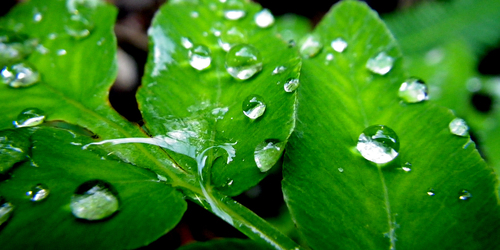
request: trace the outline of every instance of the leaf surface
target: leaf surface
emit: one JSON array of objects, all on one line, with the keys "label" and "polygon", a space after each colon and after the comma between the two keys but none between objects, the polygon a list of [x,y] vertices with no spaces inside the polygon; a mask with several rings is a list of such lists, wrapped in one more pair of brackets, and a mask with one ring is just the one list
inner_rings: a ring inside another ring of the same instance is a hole
[{"label": "leaf surface", "polygon": [[[401,53],[394,39],[377,15],[364,4],[353,1],[345,1],[333,7],[314,31],[324,45],[322,52],[312,58],[304,60],[301,81],[302,86],[299,96],[298,118],[299,122],[287,148],[284,169],[283,192],[293,218],[311,249],[491,249],[497,246],[500,221],[495,175],[479,156],[473,142],[467,137],[459,137],[450,133],[448,125],[455,118],[451,112],[429,101],[407,105],[398,98],[398,89],[407,76],[402,67]],[[356,149],[358,138],[366,127],[377,124],[388,126],[396,132],[400,142],[399,155],[392,161],[384,165],[375,164],[362,157]],[[392,69],[385,75],[374,74],[366,68],[367,61],[380,53],[384,52],[395,59]],[[331,41],[340,37],[349,44],[343,53],[337,53],[329,46]],[[327,53],[333,53],[333,60],[325,60]],[[411,171],[405,171],[402,167],[409,167]],[[467,192],[473,197],[464,197]]]},{"label": "leaf surface", "polygon": [[181,250],[209,250],[213,249],[214,250],[218,249],[235,250],[240,250],[269,249],[273,249],[268,246],[258,243],[254,241],[242,239],[233,239],[227,238],[229,239],[223,239],[213,240],[205,242],[198,242],[187,245],[178,249]]}]

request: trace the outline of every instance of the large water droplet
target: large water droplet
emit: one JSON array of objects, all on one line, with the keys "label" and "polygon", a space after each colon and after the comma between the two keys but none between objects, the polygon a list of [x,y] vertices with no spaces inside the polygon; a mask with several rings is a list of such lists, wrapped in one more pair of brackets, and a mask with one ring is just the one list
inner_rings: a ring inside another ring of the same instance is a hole
[{"label": "large water droplet", "polygon": [[237,20],[243,18],[246,14],[246,12],[244,8],[244,3],[238,0],[228,0],[225,5],[224,16],[226,19],[233,20]]},{"label": "large water droplet", "polygon": [[84,38],[90,35],[90,33],[93,28],[93,24],[87,19],[82,15],[76,14],[78,15],[71,15],[70,17],[67,21],[65,27],[66,32],[71,36],[75,38],[80,39]]},{"label": "large water droplet", "polygon": [[426,192],[428,196],[434,196],[435,194],[434,189],[430,188],[432,189],[430,189]]},{"label": "large water droplet", "polygon": [[472,196],[472,194],[467,190],[464,189],[460,191],[459,195],[459,199],[462,200],[469,200]]},{"label": "large water droplet", "polygon": [[30,191],[26,192],[26,195],[30,197],[30,200],[36,202],[41,201],[47,198],[50,192],[48,187],[46,185],[42,184],[37,184],[30,189]]},{"label": "large water droplet", "polygon": [[284,90],[287,92],[292,92],[296,90],[299,87],[300,83],[299,79],[295,78],[291,78],[286,81],[284,85]]},{"label": "large water droplet", "polygon": [[251,119],[256,119],[262,116],[264,113],[266,109],[266,105],[263,98],[257,95],[249,95],[245,100],[242,105],[242,109],[244,114]]},{"label": "large water droplet", "polygon": [[390,128],[386,126],[382,125],[374,125],[366,128],[363,132],[359,137],[358,142],[356,147],[363,157],[368,160],[379,164],[386,163],[391,161],[397,157],[400,143],[397,134]]},{"label": "large water droplet", "polygon": [[246,31],[240,28],[236,27],[230,27],[232,28],[225,29],[221,32],[220,37],[218,40],[218,42],[221,47],[224,51],[229,51],[233,45],[239,44],[241,43],[245,43],[247,39],[246,36]]},{"label": "large water droplet", "polygon": [[28,109],[24,109],[18,116],[17,119],[13,122],[14,124],[17,128],[24,127],[29,127],[36,126],[44,122],[45,116],[44,112],[42,110],[35,108],[26,108]]},{"label": "large water droplet", "polygon": [[278,66],[273,70],[272,75],[276,75],[284,72],[287,68],[284,66]]},{"label": "large water droplet", "polygon": [[0,173],[4,173],[11,169],[16,163],[28,160],[28,152],[31,146],[30,141],[28,137],[17,130],[2,130],[0,133]]},{"label": "large water droplet", "polygon": [[254,159],[258,168],[261,172],[265,172],[272,168],[279,159],[284,148],[285,143],[278,140],[268,139],[258,144],[255,149],[254,155]]},{"label": "large water droplet", "polygon": [[323,47],[323,45],[321,41],[319,36],[314,34],[308,34],[307,36],[300,40],[300,48],[299,50],[302,55],[311,58],[317,55]]},{"label": "large water droplet", "polygon": [[92,220],[100,220],[108,217],[115,213],[119,208],[119,203],[118,194],[111,184],[100,180],[92,180],[82,183],[76,190],[71,199],[71,209],[74,216],[81,219]]},{"label": "large water droplet", "polygon": [[13,205],[4,198],[1,195],[0,198],[0,225],[3,225],[10,217],[14,209],[14,205]]},{"label": "large water droplet", "polygon": [[464,120],[460,118],[456,118],[450,122],[449,125],[449,129],[451,133],[455,135],[464,137],[468,135],[468,132],[469,128],[465,121],[466,120]]},{"label": "large water droplet", "polygon": [[15,63],[21,61],[34,51],[38,45],[38,39],[29,38],[28,36],[20,35],[14,32],[8,30],[0,29],[0,65],[6,65]]},{"label": "large water droplet", "polygon": [[209,67],[211,63],[211,57],[209,48],[203,45],[195,45],[189,52],[189,62],[192,67],[200,71],[205,69]]},{"label": "large water droplet", "polygon": [[422,80],[415,78],[410,78],[403,82],[399,89],[398,96],[406,102],[409,103],[414,103],[421,102],[428,99],[428,90],[426,85]]},{"label": "large water droplet", "polygon": [[251,77],[262,70],[263,65],[262,60],[260,53],[258,49],[250,45],[246,44],[240,44],[232,47],[226,56],[226,60],[225,65],[227,72],[236,79],[243,80],[249,79]]},{"label": "large water droplet", "polygon": [[346,41],[341,38],[336,38],[338,39],[334,39],[331,43],[331,46],[335,51],[340,53],[344,51],[347,47],[348,45]]},{"label": "large water droplet", "polygon": [[265,28],[269,27],[274,24],[275,19],[271,12],[267,9],[264,9],[254,15],[254,20],[258,27]]},{"label": "large water droplet", "polygon": [[17,88],[28,87],[35,84],[40,80],[40,76],[38,72],[33,68],[35,67],[30,66],[26,63],[20,63],[8,66],[5,66],[0,72],[0,82],[8,85],[13,88]]},{"label": "large water droplet", "polygon": [[394,60],[395,59],[385,53],[385,52],[381,52],[374,57],[369,59],[366,64],[366,68],[372,72],[380,75],[384,75],[386,74],[392,69],[394,61]]}]

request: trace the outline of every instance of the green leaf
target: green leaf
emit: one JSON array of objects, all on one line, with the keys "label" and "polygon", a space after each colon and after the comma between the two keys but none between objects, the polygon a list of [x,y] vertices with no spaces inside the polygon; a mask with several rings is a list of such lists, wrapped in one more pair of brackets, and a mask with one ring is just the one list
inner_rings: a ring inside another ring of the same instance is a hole
[{"label": "green leaf", "polygon": [[415,8],[393,14],[384,18],[388,26],[395,36],[401,45],[403,51],[407,54],[424,52],[451,39],[460,39],[466,41],[469,46],[477,53],[482,53],[487,46],[495,45],[500,40],[500,2],[487,0],[457,0],[446,2],[424,2]]},{"label": "green leaf", "polygon": [[[166,148],[173,152],[177,163],[186,171],[194,173],[206,165],[211,166],[211,184],[229,195],[235,195],[253,186],[266,176],[265,172],[277,162],[283,150],[282,145],[276,153],[265,156],[263,167],[259,169],[254,158],[255,149],[262,143],[286,143],[295,123],[295,110],[296,94],[284,91],[284,84],[289,80],[298,78],[300,66],[300,59],[296,51],[290,48],[275,35],[275,25],[265,28],[259,27],[255,21],[261,10],[260,6],[243,1],[234,0],[223,3],[213,0],[204,1],[177,1],[164,5],[156,15],[149,30],[149,35],[152,42],[142,88],[138,91],[138,101],[149,133],[155,136],[163,136],[167,142]],[[262,58],[262,70],[246,80],[239,80],[229,74],[225,67],[227,54],[223,48],[239,48],[238,44],[251,45],[259,51]],[[266,107],[263,115],[254,120],[244,114],[245,100],[251,100],[255,95],[259,95]],[[201,159],[207,155],[207,163],[197,166],[193,159]],[[235,14],[244,16],[236,20],[231,20],[224,15]],[[284,72],[273,73],[279,65],[284,67]],[[207,49],[209,54],[198,54]]]},{"label": "green leaf", "polygon": [[[313,32],[325,46],[320,54],[303,62],[297,129],[290,140],[285,159],[283,187],[285,199],[298,228],[312,249],[490,249],[498,247],[500,215],[496,190],[496,176],[480,157],[470,138],[456,136],[450,133],[448,125],[455,117],[451,112],[429,101],[411,104],[404,103],[398,97],[398,89],[407,76],[403,70],[401,54],[394,39],[377,15],[364,4],[354,1],[345,1],[335,6]],[[376,164],[363,158],[356,150],[358,138],[369,125],[384,125],[394,130],[400,142],[399,156],[387,164]],[[373,74],[366,67],[367,61],[383,52],[395,59],[390,71],[384,75]],[[343,53],[337,53],[328,46],[331,41],[340,37],[349,44]],[[324,58],[330,52],[335,58],[329,61]]]},{"label": "green leaf", "polygon": [[302,16],[297,15],[293,14],[286,14],[277,18],[276,23],[278,33],[281,35],[282,40],[288,42],[292,40],[298,42],[300,38],[304,36],[312,30],[312,24],[310,20]]},{"label": "green leaf", "polygon": [[213,240],[205,242],[198,242],[187,245],[178,249],[181,250],[209,250],[213,249],[214,250],[218,249],[233,250],[240,250],[269,249],[273,249],[268,246],[258,243],[254,241],[241,239],[233,239],[227,238],[229,239],[221,239]]},{"label": "green leaf", "polygon": [[[164,182],[159,181],[157,175],[149,171],[124,163],[104,158],[98,153],[82,149],[82,145],[93,141],[88,137],[78,135],[71,131],[45,127],[36,129],[31,138],[33,142],[32,158],[37,167],[25,163],[15,168],[10,179],[0,182],[0,194],[15,207],[10,219],[1,226],[0,243],[3,249],[31,249],[35,247],[42,249],[125,249],[136,248],[152,242],[171,229],[178,223],[186,209],[186,203],[183,199],[182,195]],[[108,182],[116,189],[120,203],[119,210],[108,219],[95,221],[88,221],[76,218],[72,214],[70,203],[72,195],[80,184],[96,179]],[[48,187],[49,193],[45,199],[32,202],[26,192],[39,183]]]}]

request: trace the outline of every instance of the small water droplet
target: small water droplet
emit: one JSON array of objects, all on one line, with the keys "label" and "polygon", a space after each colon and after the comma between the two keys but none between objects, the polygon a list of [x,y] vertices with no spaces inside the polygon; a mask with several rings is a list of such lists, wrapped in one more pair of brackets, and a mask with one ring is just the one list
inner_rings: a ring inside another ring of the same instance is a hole
[{"label": "small water droplet", "polygon": [[205,69],[209,67],[211,63],[211,57],[209,48],[203,45],[195,45],[189,52],[189,62],[192,67],[200,71]]},{"label": "small water droplet", "polygon": [[292,92],[296,90],[299,87],[300,83],[299,79],[295,78],[291,78],[287,80],[284,85],[284,90],[287,92]]},{"label": "small water droplet", "polygon": [[325,57],[325,58],[327,62],[328,63],[334,59],[334,55],[332,53],[328,53]]},{"label": "small water droplet", "polygon": [[34,14],[33,17],[33,21],[38,23],[39,22],[42,20],[43,16],[41,13],[38,12]]},{"label": "small water droplet", "polygon": [[462,200],[467,200],[471,198],[472,196],[472,194],[467,190],[464,189],[460,191],[459,195],[459,199]]},{"label": "small water droplet", "polygon": [[168,181],[167,177],[157,174],[158,182],[167,182]]},{"label": "small water droplet", "polygon": [[348,45],[346,41],[341,38],[336,38],[338,39],[334,39],[331,43],[331,47],[337,52],[341,53],[346,49]]},{"label": "small water droplet", "polygon": [[33,68],[35,67],[30,66],[26,63],[22,62],[14,65],[6,66],[0,71],[0,82],[8,85],[13,88],[19,88],[32,86],[40,80],[40,76],[38,72]]},{"label": "small water droplet", "polygon": [[0,197],[0,225],[3,225],[10,217],[14,209],[14,205],[6,200],[6,199],[1,196]]},{"label": "small water droplet", "polygon": [[245,43],[247,39],[246,36],[246,31],[240,28],[236,27],[232,27],[228,29],[225,29],[221,32],[220,37],[218,40],[218,42],[221,47],[224,51],[228,51],[230,50],[232,46],[237,45],[235,44]]},{"label": "small water droplet", "polygon": [[265,28],[269,27],[274,24],[275,19],[271,12],[267,9],[264,9],[259,12],[255,14],[254,19],[255,23],[261,28]]},{"label": "small water droplet", "polygon": [[245,80],[250,78],[262,70],[263,65],[262,60],[260,53],[258,49],[250,45],[246,44],[240,44],[232,47],[229,51],[226,56],[225,66],[228,73],[236,79],[241,80]]},{"label": "small water droplet", "polygon": [[81,219],[92,220],[100,220],[108,217],[118,211],[119,205],[118,193],[111,184],[100,180],[91,180],[86,182],[85,182],[78,187],[71,198],[71,209],[74,216]]},{"label": "small water droplet", "polygon": [[344,171],[344,169],[342,168],[338,168],[338,171],[341,173],[345,172]]},{"label": "small water droplet", "polygon": [[244,3],[238,0],[230,0],[225,3],[224,17],[229,20],[238,20],[242,18],[246,15],[246,12],[244,8]]},{"label": "small water droplet", "polygon": [[190,38],[185,37],[181,37],[181,43],[183,47],[187,49],[191,49],[193,47],[193,43]]},{"label": "small water droplet", "polygon": [[272,139],[267,139],[256,146],[254,154],[254,159],[258,168],[261,172],[265,172],[272,168],[277,161],[279,160],[284,149],[285,143],[278,140]]},{"label": "small water droplet", "polygon": [[266,109],[266,105],[263,98],[257,95],[249,95],[245,100],[242,105],[243,113],[248,117],[253,120],[258,118],[262,116],[264,113]]},{"label": "small water droplet", "polygon": [[228,186],[232,186],[234,182],[234,180],[230,180],[227,184]]},{"label": "small water droplet", "polygon": [[432,188],[428,190],[427,193],[428,196],[434,196],[435,195],[434,188],[433,190]]},{"label": "small water droplet", "polygon": [[300,48],[299,50],[302,55],[311,58],[317,55],[323,47],[323,45],[321,41],[319,36],[314,34],[309,34],[301,40],[300,44]]},{"label": "small water droplet", "polygon": [[409,103],[414,103],[421,102],[425,100],[428,100],[428,90],[426,85],[422,80],[415,78],[410,78],[401,84],[401,85],[399,89],[398,96],[406,102]]},{"label": "small water droplet", "polygon": [[28,137],[17,130],[2,130],[0,133],[0,173],[5,173],[11,169],[16,163],[24,161],[29,159],[27,152],[29,152],[31,145],[30,141]]},{"label": "small water droplet", "polygon": [[272,75],[276,75],[284,72],[287,68],[284,66],[278,66],[273,70]]},{"label": "small water droplet", "polygon": [[382,125],[374,125],[366,128],[363,132],[359,137],[358,142],[356,147],[363,157],[368,160],[379,164],[386,163],[391,161],[397,157],[400,143],[397,134],[390,128],[386,126]]},{"label": "small water droplet", "polygon": [[402,165],[402,170],[404,170],[406,172],[410,172],[411,170],[412,164],[410,162],[406,162],[404,165],[403,167]]},{"label": "small water droplet", "polygon": [[93,27],[93,24],[87,19],[81,15],[71,15],[67,22],[66,21],[65,29],[68,34],[73,37],[77,39],[81,39],[86,37],[89,36],[91,31]]},{"label": "small water droplet", "polygon": [[468,132],[469,128],[465,121],[466,120],[464,120],[460,118],[456,118],[450,122],[449,125],[449,129],[451,133],[455,135],[464,137],[468,135]]},{"label": "small water droplet", "polygon": [[30,191],[26,192],[26,195],[30,197],[30,200],[36,202],[41,201],[47,198],[50,192],[47,186],[43,184],[37,184],[30,189]]},{"label": "small water droplet", "polygon": [[48,39],[53,40],[57,38],[59,36],[55,33],[51,33],[49,34],[48,35]]},{"label": "small water droplet", "polygon": [[190,14],[191,17],[194,18],[198,18],[199,17],[199,13],[195,11],[192,11]]},{"label": "small water droplet", "polygon": [[67,54],[67,51],[63,49],[61,49],[57,51],[57,55],[62,56]]},{"label": "small water droplet", "polygon": [[381,52],[374,57],[369,59],[366,64],[366,68],[372,72],[380,75],[384,75],[386,74],[392,69],[394,61],[394,60],[395,59],[385,53],[385,52]]},{"label": "small water droplet", "polygon": [[17,117],[17,118],[13,123],[17,128],[24,127],[31,127],[36,126],[42,123],[45,119],[45,115],[43,111],[39,109],[35,108],[27,108],[22,111]]}]

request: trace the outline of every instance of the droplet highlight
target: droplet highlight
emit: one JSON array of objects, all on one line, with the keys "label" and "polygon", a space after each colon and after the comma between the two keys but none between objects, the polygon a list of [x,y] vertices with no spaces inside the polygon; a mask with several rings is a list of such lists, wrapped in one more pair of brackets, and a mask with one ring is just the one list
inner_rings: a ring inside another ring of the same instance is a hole
[{"label": "droplet highlight", "polygon": [[399,89],[398,96],[404,101],[408,103],[416,103],[428,100],[428,89],[426,85],[422,80],[415,78],[410,78],[401,84],[401,85]]},{"label": "droplet highlight", "polygon": [[254,20],[257,26],[261,28],[265,28],[269,27],[273,25],[275,21],[274,17],[271,12],[267,9],[264,9],[254,15]]},{"label": "droplet highlight", "polygon": [[34,202],[38,202],[43,200],[47,198],[50,192],[48,186],[47,186],[44,184],[39,183],[31,188],[26,194],[29,198],[30,196],[30,200]]},{"label": "droplet highlight", "polygon": [[71,15],[69,19],[66,22],[65,29],[67,33],[68,34],[73,37],[77,39],[82,39],[90,35],[91,31],[93,28],[93,24],[87,19],[82,15],[76,14],[75,15]]},{"label": "droplet highlight", "polygon": [[311,58],[315,56],[320,52],[323,47],[323,45],[320,39],[320,37],[314,34],[310,34],[300,40],[300,48],[299,50],[302,55]]},{"label": "droplet highlight", "polygon": [[78,218],[88,220],[99,220],[107,218],[119,210],[119,204],[118,193],[110,183],[99,180],[90,180],[80,185],[76,190],[74,194],[71,198],[71,203],[70,205],[73,215]]},{"label": "droplet highlight", "polygon": [[331,47],[337,52],[341,53],[346,49],[348,45],[346,41],[341,38],[336,38],[338,39],[334,39],[331,43]]},{"label": "droplet highlight", "polygon": [[31,86],[40,81],[40,74],[31,66],[26,63],[22,62],[14,65],[6,66],[0,71],[0,82],[9,86],[13,88],[22,88]]},{"label": "droplet highlight", "polygon": [[27,108],[22,111],[14,122],[15,127],[19,128],[24,127],[31,127],[39,125],[46,119],[45,114],[42,110],[35,108]]},{"label": "droplet highlight", "polygon": [[226,56],[226,60],[225,65],[227,72],[234,78],[240,80],[245,80],[250,78],[262,70],[263,62],[260,53],[258,49],[250,45],[246,44],[240,44],[232,47],[229,51]]},{"label": "droplet highlight", "polygon": [[467,190],[464,189],[460,191],[459,195],[459,199],[462,200],[470,200],[468,199],[472,198],[472,194]]},{"label": "droplet highlight", "polygon": [[290,93],[294,91],[299,87],[300,83],[299,79],[295,78],[291,78],[287,80],[284,85],[284,89],[285,91]]},{"label": "droplet highlight", "polygon": [[456,118],[450,122],[449,125],[449,129],[452,134],[463,137],[467,136],[469,134],[468,132],[469,128],[467,124],[464,119],[458,118]]},{"label": "droplet highlight", "polygon": [[279,160],[284,149],[285,143],[278,140],[272,139],[268,139],[258,144],[255,149],[254,155],[254,159],[258,168],[262,172],[266,172],[271,169],[278,160]]},{"label": "droplet highlight", "polygon": [[366,128],[363,132],[358,138],[357,149],[365,159],[375,163],[380,164],[386,163],[391,161],[398,156],[398,152],[400,144],[397,134],[390,128],[386,126],[382,125],[374,125]]},{"label": "droplet highlight", "polygon": [[0,197],[0,225],[2,225],[9,220],[14,209],[14,205],[1,196]]},{"label": "droplet highlight", "polygon": [[380,75],[384,75],[386,74],[392,69],[394,61],[394,60],[395,59],[385,53],[385,52],[381,52],[374,57],[369,59],[366,64],[366,68],[372,72]]},{"label": "droplet highlight", "polygon": [[409,172],[413,169],[411,169],[412,165],[410,162],[406,162],[402,167],[401,169],[406,172]]},{"label": "droplet highlight", "polygon": [[435,194],[434,190],[432,189],[430,189],[426,192],[428,196],[434,196]]},{"label": "droplet highlight", "polygon": [[273,70],[272,75],[275,75],[283,73],[285,71],[286,71],[287,68],[284,66],[278,66]]},{"label": "droplet highlight", "polygon": [[244,3],[237,0],[230,0],[225,3],[224,17],[229,20],[238,20],[246,16],[246,12],[244,8]]},{"label": "droplet highlight", "polygon": [[189,52],[189,62],[192,67],[200,71],[205,69],[209,67],[211,63],[211,54],[209,48],[203,45],[195,45]]},{"label": "droplet highlight", "polygon": [[263,115],[266,109],[266,105],[263,98],[261,96],[257,95],[249,95],[245,100],[242,105],[243,114],[249,118],[253,120],[257,119]]}]

